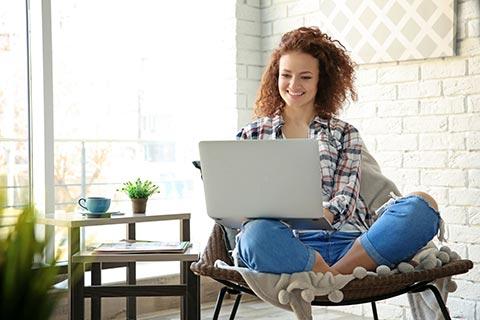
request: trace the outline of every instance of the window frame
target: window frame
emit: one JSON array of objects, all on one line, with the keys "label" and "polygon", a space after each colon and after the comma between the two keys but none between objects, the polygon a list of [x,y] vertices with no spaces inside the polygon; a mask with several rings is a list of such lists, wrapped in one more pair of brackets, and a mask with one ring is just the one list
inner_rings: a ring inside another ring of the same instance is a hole
[{"label": "window frame", "polygon": [[[52,39],[51,18],[51,0],[34,1],[26,0],[27,44],[28,65],[27,69],[28,77],[29,157],[30,163],[29,167],[30,199],[40,215],[49,212],[54,212],[55,208],[54,181],[54,132],[53,101]],[[54,258],[54,250],[55,237],[54,226],[43,227],[45,237],[53,240],[48,243],[46,250],[46,259]]]}]

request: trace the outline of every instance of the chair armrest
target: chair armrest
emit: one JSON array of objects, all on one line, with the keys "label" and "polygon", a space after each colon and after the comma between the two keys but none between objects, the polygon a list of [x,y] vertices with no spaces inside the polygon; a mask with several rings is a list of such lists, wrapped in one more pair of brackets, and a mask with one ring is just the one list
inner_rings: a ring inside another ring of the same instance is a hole
[{"label": "chair armrest", "polygon": [[230,265],[233,265],[233,262],[226,248],[225,243],[224,233],[220,225],[215,224],[206,246],[198,262],[193,263],[199,265],[203,265],[214,266],[215,260],[221,260],[225,262]]},{"label": "chair armrest", "polygon": [[233,262],[226,249],[224,237],[224,233],[220,225],[215,224],[204,251],[201,256],[200,260],[191,264],[190,269],[197,275],[210,277],[218,281],[220,280],[224,280],[244,285],[246,285],[245,281],[238,271],[219,268],[215,267],[214,263],[217,260],[221,260],[233,266]]}]

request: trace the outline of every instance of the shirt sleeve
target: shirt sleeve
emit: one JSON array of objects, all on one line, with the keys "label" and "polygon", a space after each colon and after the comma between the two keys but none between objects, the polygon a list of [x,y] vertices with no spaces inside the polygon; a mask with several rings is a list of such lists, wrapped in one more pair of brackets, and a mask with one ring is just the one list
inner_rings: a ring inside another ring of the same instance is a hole
[{"label": "shirt sleeve", "polygon": [[334,185],[331,200],[325,203],[325,208],[329,209],[334,216],[332,226],[338,230],[345,224],[355,211],[357,199],[359,195],[361,170],[360,166],[361,162],[361,149],[362,143],[361,138],[357,129],[350,125],[346,129],[343,138],[342,147],[338,154],[337,164],[334,175]]}]

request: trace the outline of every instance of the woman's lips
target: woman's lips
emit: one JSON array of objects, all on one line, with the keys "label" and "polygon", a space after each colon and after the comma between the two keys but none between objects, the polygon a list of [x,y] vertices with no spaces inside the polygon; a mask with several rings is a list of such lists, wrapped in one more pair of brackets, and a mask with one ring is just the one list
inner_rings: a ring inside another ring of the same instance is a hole
[{"label": "woman's lips", "polygon": [[287,93],[291,96],[295,98],[302,96],[305,93],[303,92],[295,92],[287,91]]}]

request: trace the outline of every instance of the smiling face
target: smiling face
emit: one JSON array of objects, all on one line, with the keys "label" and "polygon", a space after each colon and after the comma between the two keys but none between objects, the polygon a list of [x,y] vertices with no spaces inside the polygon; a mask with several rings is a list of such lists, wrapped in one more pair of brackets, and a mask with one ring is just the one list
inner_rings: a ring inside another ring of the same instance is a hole
[{"label": "smiling face", "polygon": [[317,87],[319,79],[319,64],[316,58],[308,54],[301,52],[296,51],[292,52],[289,52],[281,56],[279,62],[279,69],[278,86],[279,92],[287,107],[297,107],[312,111],[314,108],[315,97],[317,92]]}]

